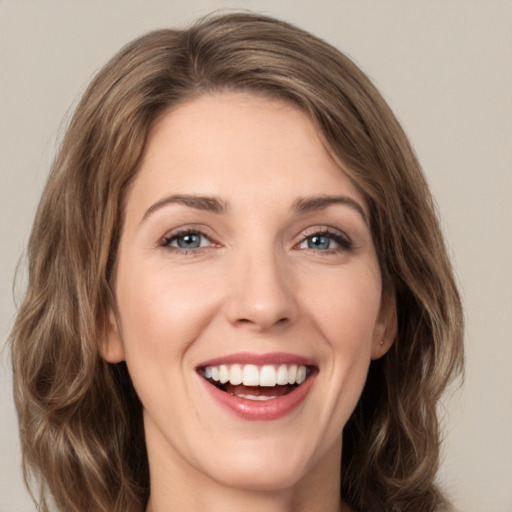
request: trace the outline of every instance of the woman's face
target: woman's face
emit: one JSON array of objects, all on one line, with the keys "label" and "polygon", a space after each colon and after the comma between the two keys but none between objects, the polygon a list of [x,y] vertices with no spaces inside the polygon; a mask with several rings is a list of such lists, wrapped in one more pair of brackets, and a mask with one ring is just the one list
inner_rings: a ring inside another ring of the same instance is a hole
[{"label": "woman's face", "polygon": [[369,212],[364,197],[327,153],[307,115],[290,105],[250,95],[234,93],[202,96],[181,105],[164,115],[151,130],[139,172],[127,195],[125,216],[114,279],[118,311],[103,347],[103,356],[112,363],[125,359],[143,408],[151,475],[168,474],[242,488],[277,490],[300,484],[302,479],[336,474],[340,460],[342,430],[358,400],[364,384],[370,360],[383,354],[393,338],[394,308],[392,300],[383,299],[379,266],[368,223]]}]

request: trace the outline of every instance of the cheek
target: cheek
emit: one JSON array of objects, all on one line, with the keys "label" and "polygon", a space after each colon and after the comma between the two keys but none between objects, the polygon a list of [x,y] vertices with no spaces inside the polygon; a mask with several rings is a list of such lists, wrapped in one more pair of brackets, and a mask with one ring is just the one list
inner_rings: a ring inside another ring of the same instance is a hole
[{"label": "cheek", "polygon": [[381,294],[380,273],[369,265],[365,267],[341,269],[324,276],[316,275],[316,279],[309,281],[304,288],[304,303],[308,303],[308,308],[323,336],[328,341],[332,348],[346,351],[352,353],[369,350],[374,336],[380,310]]},{"label": "cheek", "polygon": [[184,378],[188,367],[187,362],[191,352],[190,349],[214,313],[215,298],[204,292],[202,283],[192,279],[180,279],[178,275],[170,277],[161,272],[124,275],[120,272],[119,284],[116,288],[119,310],[121,314],[121,333],[127,367],[136,390],[146,412],[152,416],[162,410],[163,404],[173,403],[175,408],[188,407],[184,398],[187,394],[187,382]]},{"label": "cheek", "polygon": [[[205,293],[203,279],[186,277],[186,273],[166,273],[164,269],[134,273],[123,273],[121,268],[116,289],[119,310],[121,314],[121,330],[126,359],[131,371],[135,373],[139,366],[148,365],[167,371],[181,364],[188,348],[215,313],[217,299],[210,293]],[[134,265],[130,268],[138,268]]]},{"label": "cheek", "polygon": [[[352,413],[359,399],[366,380],[371,357],[372,345],[376,337],[381,297],[380,274],[374,271],[363,269],[359,272],[339,272],[328,280],[317,279],[316,284],[329,284],[329,293],[319,291],[318,287],[310,287],[309,315],[313,320],[316,329],[320,332],[324,347],[324,362],[326,387],[332,391],[324,395],[324,411],[328,415],[325,419],[333,436],[338,435]],[[313,295],[310,290],[316,290]]]}]

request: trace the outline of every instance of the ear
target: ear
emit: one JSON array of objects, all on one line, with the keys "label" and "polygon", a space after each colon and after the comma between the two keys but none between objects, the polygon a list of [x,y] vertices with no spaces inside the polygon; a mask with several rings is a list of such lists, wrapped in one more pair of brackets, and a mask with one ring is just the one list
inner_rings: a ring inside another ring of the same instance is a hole
[{"label": "ear", "polygon": [[397,324],[396,301],[394,290],[389,290],[387,291],[383,291],[378,319],[376,324],[372,346],[371,355],[371,359],[377,359],[383,356],[389,350],[393,343],[397,333]]},{"label": "ear", "polygon": [[106,361],[110,363],[118,363],[125,360],[125,354],[117,318],[113,310],[110,309],[105,326],[99,348],[101,357]]}]

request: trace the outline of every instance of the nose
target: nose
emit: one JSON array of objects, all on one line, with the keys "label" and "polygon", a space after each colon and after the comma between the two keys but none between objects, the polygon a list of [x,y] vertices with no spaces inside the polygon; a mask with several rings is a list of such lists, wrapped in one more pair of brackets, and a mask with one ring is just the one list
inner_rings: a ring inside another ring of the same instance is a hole
[{"label": "nose", "polygon": [[245,326],[260,332],[268,331],[276,326],[290,324],[297,318],[298,310],[294,288],[294,279],[284,256],[280,257],[270,251],[267,255],[258,250],[258,254],[247,255],[234,264],[230,270],[230,295],[226,305],[226,312],[229,322],[238,327]]}]

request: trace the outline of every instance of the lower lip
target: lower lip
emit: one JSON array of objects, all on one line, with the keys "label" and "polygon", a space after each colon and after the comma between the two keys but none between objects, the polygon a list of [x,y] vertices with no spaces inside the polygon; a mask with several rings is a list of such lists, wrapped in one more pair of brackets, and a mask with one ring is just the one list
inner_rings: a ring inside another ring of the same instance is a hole
[{"label": "lower lip", "polygon": [[289,393],[280,397],[263,401],[257,401],[239,397],[223,391],[219,389],[200,376],[201,379],[216,402],[227,411],[245,420],[254,421],[271,421],[279,419],[291,413],[295,410],[303,403],[311,389],[316,375],[311,375],[308,379]]}]

